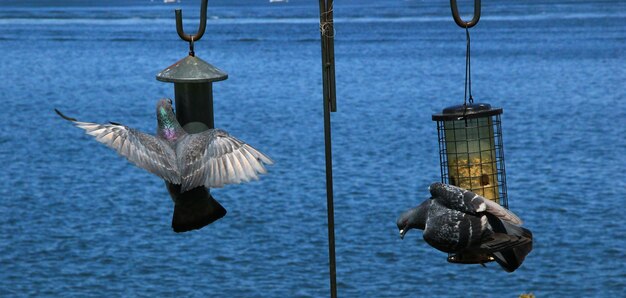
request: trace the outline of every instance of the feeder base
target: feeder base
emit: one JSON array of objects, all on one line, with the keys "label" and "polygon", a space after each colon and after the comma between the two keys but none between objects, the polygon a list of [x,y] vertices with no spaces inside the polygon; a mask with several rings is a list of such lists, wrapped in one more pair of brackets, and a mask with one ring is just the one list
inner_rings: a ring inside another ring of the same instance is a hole
[{"label": "feeder base", "polygon": [[472,253],[461,253],[457,254],[449,254],[447,261],[451,263],[468,264],[482,264],[494,261],[495,259],[494,257],[486,254]]},{"label": "feeder base", "polygon": [[207,189],[203,186],[195,188],[184,193],[180,193],[180,185],[175,185],[166,183],[171,196],[175,203],[172,221],[172,227],[175,232],[180,233],[202,228],[207,225],[225,216],[227,212],[225,208],[211,196]]}]

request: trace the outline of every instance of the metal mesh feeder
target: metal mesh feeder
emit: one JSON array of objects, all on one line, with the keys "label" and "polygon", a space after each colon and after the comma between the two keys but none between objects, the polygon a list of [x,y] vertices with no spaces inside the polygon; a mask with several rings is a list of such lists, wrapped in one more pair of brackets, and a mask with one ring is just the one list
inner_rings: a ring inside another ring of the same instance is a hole
[{"label": "metal mesh feeder", "polygon": [[[432,120],[437,122],[440,165],[442,182],[470,190],[477,194],[508,208],[505,167],[500,114],[504,111],[500,108],[493,108],[488,103],[471,103],[444,108],[442,113],[432,115]],[[447,261],[455,263],[478,264],[493,261],[493,257],[480,254],[458,254],[449,256]]]}]

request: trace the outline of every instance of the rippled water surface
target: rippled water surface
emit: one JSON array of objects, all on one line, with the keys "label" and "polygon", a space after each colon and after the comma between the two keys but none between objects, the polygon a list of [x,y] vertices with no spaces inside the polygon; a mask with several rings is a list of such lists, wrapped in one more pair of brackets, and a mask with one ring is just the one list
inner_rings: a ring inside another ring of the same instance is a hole
[{"label": "rippled water surface", "polygon": [[[161,180],[134,166],[53,114],[55,107],[80,120],[99,122],[116,121],[151,133],[155,127],[154,105],[160,97],[173,97],[173,85],[156,81],[155,74],[187,54],[187,46],[175,33],[173,5],[147,1],[4,1],[0,2],[0,94],[2,110],[0,137],[0,296],[86,297],[90,296],[277,297],[322,297],[328,294],[328,268],[318,8],[314,1],[292,1],[275,5],[263,1],[212,1],[206,36],[196,44],[196,55],[229,73],[229,80],[214,83],[215,123],[270,155],[277,162],[260,181],[212,191],[228,212],[226,217],[199,231],[176,235],[170,228],[173,205]],[[472,31],[473,98],[504,108],[503,122],[509,204],[535,234],[534,249],[520,269],[509,275],[493,263],[486,267],[448,264],[445,255],[424,243],[419,232],[411,232],[401,241],[394,222],[400,212],[425,200],[429,183],[439,180],[436,129],[430,115],[463,100],[465,33],[452,22],[447,1],[353,1],[335,3],[338,112],[333,114],[338,294],[345,297],[514,297],[530,291],[541,297],[617,297],[626,293],[626,230],[622,216],[626,183],[626,4],[615,1],[491,1],[483,3],[482,20]],[[199,4],[194,1],[182,1],[187,31],[195,31]]]}]

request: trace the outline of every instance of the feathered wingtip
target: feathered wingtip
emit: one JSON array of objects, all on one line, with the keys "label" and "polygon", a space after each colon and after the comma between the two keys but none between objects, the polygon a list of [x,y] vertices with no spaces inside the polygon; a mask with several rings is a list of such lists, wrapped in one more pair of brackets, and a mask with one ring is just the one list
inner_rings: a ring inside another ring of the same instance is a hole
[{"label": "feathered wingtip", "polygon": [[[54,108],[54,111],[61,117],[66,120],[73,122],[77,122],[79,121],[75,118],[74,118],[67,116],[58,110],[59,109]],[[115,122],[109,121],[110,124],[115,125],[119,125],[121,126],[122,124]]]},{"label": "feathered wingtip", "polygon": [[76,122],[77,120],[77,119],[69,117],[60,112],[59,110],[55,108],[54,110],[58,115],[64,119],[69,121]]}]

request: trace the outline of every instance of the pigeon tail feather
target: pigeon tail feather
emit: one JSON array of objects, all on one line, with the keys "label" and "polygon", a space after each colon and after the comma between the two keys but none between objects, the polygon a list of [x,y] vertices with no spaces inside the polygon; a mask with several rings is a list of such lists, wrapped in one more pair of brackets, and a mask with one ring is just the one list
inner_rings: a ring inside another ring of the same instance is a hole
[{"label": "pigeon tail feather", "polygon": [[202,228],[225,216],[227,212],[221,204],[214,199],[205,187],[201,186],[180,194],[180,185],[166,183],[171,196],[175,202],[174,210],[172,220],[172,227],[175,232],[180,233]]},{"label": "pigeon tail feather", "polygon": [[521,266],[525,258],[532,250],[532,241],[533,237],[531,231],[525,228],[499,220],[496,216],[487,215],[489,222],[495,233],[505,233],[509,235],[518,237],[525,240],[523,244],[496,252],[492,253],[497,263],[507,272],[512,272]]},{"label": "pigeon tail feather", "polygon": [[492,254],[497,262],[504,270],[508,272],[512,272],[519,268],[523,262],[525,258],[530,252],[532,249],[532,242],[527,243],[527,244],[498,252]]}]

